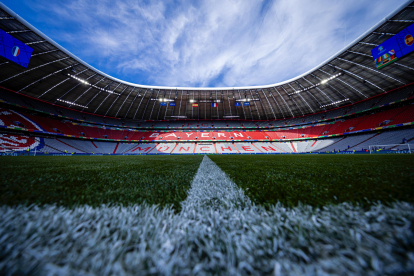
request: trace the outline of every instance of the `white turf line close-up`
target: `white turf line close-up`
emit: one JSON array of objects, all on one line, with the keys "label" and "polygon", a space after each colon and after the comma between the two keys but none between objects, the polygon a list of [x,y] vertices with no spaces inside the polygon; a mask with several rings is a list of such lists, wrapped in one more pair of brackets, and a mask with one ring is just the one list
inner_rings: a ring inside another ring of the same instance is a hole
[{"label": "white turf line close-up", "polygon": [[242,191],[206,155],[194,178],[186,200],[182,204],[182,211],[176,214],[171,208],[160,208],[143,204],[126,207],[103,205],[97,208],[82,206],[71,209],[57,206],[0,206],[0,274],[11,275],[17,274],[22,275],[397,275],[401,273],[414,271],[414,239],[413,235],[414,207],[407,203],[395,203],[391,208],[378,204],[368,210],[346,203],[331,205],[319,209],[301,205],[294,208],[287,208],[279,204],[267,209],[252,204]]}]

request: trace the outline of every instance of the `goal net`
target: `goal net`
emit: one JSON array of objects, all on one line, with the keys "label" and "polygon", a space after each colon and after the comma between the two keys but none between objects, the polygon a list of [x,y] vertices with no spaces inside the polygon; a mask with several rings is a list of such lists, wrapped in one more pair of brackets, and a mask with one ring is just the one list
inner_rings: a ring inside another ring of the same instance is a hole
[{"label": "goal net", "polygon": [[412,151],[414,148],[414,144],[389,144],[385,145],[371,145],[369,146],[369,150],[370,154],[379,153],[412,153]]}]

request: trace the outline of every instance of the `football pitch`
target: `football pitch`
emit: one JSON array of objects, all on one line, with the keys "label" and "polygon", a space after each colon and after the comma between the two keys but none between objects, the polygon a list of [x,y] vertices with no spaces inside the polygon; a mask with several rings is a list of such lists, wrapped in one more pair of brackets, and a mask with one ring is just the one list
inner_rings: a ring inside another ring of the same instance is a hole
[{"label": "football pitch", "polygon": [[[28,204],[55,204],[65,206],[83,205],[98,206],[102,204],[121,204],[126,205],[146,203],[151,205],[156,204],[162,206],[173,205],[174,209],[179,210],[181,202],[185,200],[192,181],[202,160],[202,155],[175,156],[163,155],[153,156],[84,156],[0,157],[1,184],[0,189],[0,204],[5,205]],[[369,206],[380,201],[387,204],[396,201],[414,202],[414,155],[384,155],[209,155],[210,159],[218,165],[247,195],[257,205],[273,205],[279,202],[287,206],[296,206],[300,203],[316,207],[347,202]]]},{"label": "football pitch", "polygon": [[413,155],[253,155],[246,156],[213,155],[163,156],[87,156],[0,157],[0,274],[11,275],[411,275],[403,273],[414,271],[414,230],[413,184],[414,168]]}]

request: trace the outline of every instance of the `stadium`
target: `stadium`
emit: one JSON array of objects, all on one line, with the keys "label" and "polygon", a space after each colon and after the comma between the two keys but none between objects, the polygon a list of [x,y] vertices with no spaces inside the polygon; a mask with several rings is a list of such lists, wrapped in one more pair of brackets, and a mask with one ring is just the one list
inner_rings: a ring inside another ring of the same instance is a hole
[{"label": "stadium", "polygon": [[124,81],[98,70],[64,48],[5,5],[0,2],[0,172],[0,274],[7,275],[414,275],[414,123],[414,2],[409,1],[399,7],[336,54],[307,72],[285,81],[270,85],[234,87],[177,87],[142,85]]}]

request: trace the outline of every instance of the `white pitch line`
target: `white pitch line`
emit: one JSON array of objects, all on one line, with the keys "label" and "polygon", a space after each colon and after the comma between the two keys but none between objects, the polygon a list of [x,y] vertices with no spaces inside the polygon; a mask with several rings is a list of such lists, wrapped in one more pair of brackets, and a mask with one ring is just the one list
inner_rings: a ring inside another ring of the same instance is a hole
[{"label": "white pitch line", "polygon": [[194,178],[186,200],[182,204],[182,212],[186,212],[190,209],[197,209],[205,207],[221,208],[238,207],[246,207],[251,206],[251,202],[249,198],[245,196],[244,191],[235,184],[212,160],[205,155]]}]

